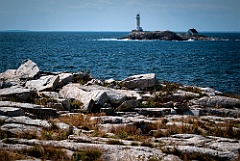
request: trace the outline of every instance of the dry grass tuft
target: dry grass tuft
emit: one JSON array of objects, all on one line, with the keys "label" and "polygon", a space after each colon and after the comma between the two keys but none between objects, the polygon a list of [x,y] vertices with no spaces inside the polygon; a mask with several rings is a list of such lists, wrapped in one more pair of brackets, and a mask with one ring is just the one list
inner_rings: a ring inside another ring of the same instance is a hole
[{"label": "dry grass tuft", "polygon": [[91,147],[93,148],[89,148],[84,150],[80,152],[75,152],[72,156],[72,160],[75,161],[102,161],[101,159],[102,153],[103,155],[103,150],[97,147]]},{"label": "dry grass tuft", "polygon": [[62,122],[63,122],[69,125],[78,127],[88,130],[94,130],[98,127],[96,125],[100,123],[101,120],[99,119],[91,119],[92,117],[101,115],[103,114],[85,114],[79,113],[81,114],[73,115],[68,115],[59,117],[59,121]]}]

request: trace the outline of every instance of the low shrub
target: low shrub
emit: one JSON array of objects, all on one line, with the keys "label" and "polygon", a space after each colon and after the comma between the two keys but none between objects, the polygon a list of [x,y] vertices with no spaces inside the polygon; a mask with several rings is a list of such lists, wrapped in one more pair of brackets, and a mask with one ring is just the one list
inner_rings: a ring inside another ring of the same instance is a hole
[{"label": "low shrub", "polygon": [[22,152],[23,154],[44,160],[70,160],[70,159],[67,155],[66,151],[62,150],[62,149],[51,146],[44,146],[40,145],[37,145],[33,146],[34,147],[28,149],[24,149]]},{"label": "low shrub", "polygon": [[100,161],[100,158],[102,154],[103,153],[101,149],[97,148],[92,148],[79,152],[74,152],[74,154],[72,156],[72,160],[75,161]]},{"label": "low shrub", "polygon": [[26,159],[24,156],[16,152],[4,150],[2,149],[0,149],[0,161],[10,161],[22,159]]},{"label": "low shrub", "polygon": [[116,145],[123,145],[125,144],[121,141],[119,140],[115,140],[111,139],[106,142],[107,144]]},{"label": "low shrub", "polygon": [[144,146],[153,148],[154,147],[153,143],[152,143],[149,141],[145,141],[141,143],[141,146]]}]

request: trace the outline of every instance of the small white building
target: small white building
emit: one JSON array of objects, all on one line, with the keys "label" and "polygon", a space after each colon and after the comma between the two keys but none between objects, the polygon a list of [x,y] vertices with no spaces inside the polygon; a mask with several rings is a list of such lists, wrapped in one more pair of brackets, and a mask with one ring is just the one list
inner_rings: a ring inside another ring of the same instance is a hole
[{"label": "small white building", "polygon": [[142,27],[140,25],[140,14],[137,14],[136,17],[136,31],[143,31]]}]

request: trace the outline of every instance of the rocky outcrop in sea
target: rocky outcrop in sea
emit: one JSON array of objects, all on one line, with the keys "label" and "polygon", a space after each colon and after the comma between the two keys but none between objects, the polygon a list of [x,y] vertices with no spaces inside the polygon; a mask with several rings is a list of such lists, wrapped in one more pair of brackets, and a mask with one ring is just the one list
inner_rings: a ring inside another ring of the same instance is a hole
[{"label": "rocky outcrop in sea", "polygon": [[239,160],[240,146],[240,109],[240,96],[227,94],[208,87],[200,87],[184,85],[165,81],[160,82],[153,73],[134,75],[121,80],[98,80],[86,72],[71,73],[67,72],[45,72],[40,70],[35,62],[27,60],[17,69],[10,69],[0,74],[0,157],[4,160],[114,160],[159,160],[167,161],[194,160]]},{"label": "rocky outcrop in sea", "polygon": [[166,31],[139,31],[133,30],[133,31],[129,33],[130,34],[120,39],[140,40],[175,40],[179,41],[188,40],[193,40],[210,41],[215,41],[224,40],[224,39],[209,37],[202,35],[196,35],[182,34],[184,33],[178,34],[176,33],[168,30]]}]

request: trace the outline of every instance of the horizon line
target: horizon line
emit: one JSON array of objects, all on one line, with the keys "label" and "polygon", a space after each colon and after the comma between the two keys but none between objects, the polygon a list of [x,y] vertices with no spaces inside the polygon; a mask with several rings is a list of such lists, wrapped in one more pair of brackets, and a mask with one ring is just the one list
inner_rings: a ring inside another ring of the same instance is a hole
[{"label": "horizon line", "polygon": [[[103,30],[99,31],[91,30],[0,30],[0,32],[130,32],[133,30],[129,31],[107,31]],[[204,32],[219,33],[240,33],[240,31],[202,31],[198,30],[198,32]],[[171,31],[173,32],[188,32],[186,31]],[[160,30],[154,30],[157,31],[162,31]],[[168,31],[166,30],[161,30],[164,31]],[[144,32],[148,32],[150,31],[146,31]],[[172,30],[168,30],[170,31]]]}]

